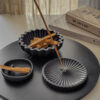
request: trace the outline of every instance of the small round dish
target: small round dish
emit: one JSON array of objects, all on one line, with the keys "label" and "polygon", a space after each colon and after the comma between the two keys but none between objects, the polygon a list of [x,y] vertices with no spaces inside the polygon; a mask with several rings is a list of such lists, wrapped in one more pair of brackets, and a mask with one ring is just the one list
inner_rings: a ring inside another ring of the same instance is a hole
[{"label": "small round dish", "polygon": [[2,74],[6,80],[13,82],[18,82],[23,81],[27,79],[32,75],[33,71],[33,64],[31,63],[32,62],[26,59],[15,59],[13,60],[8,61],[3,65],[15,67],[17,66],[18,67],[24,67],[22,68],[26,67],[30,67],[31,70],[30,71],[28,74],[25,74],[17,72],[8,71],[3,69],[1,70],[2,72]]},{"label": "small round dish", "polygon": [[[38,56],[48,56],[50,54],[54,54],[55,53],[54,46],[52,45],[50,45],[46,48],[39,48],[41,49],[29,47],[27,46],[29,45],[31,40],[35,38],[34,37],[42,38],[48,35],[47,31],[44,29],[39,29],[35,30],[32,30],[28,32],[27,31],[24,35],[23,33],[19,39],[19,44],[23,50],[33,56],[35,55]],[[63,43],[64,40],[62,35],[58,32],[53,31],[49,31],[52,33],[50,34],[55,33],[57,34],[53,37],[53,41],[54,40],[59,42],[57,46],[58,51],[61,47],[62,47]]]},{"label": "small round dish", "polygon": [[55,59],[51,61],[44,65],[42,72],[42,75],[44,79],[46,82],[47,83],[54,88],[58,89],[59,90],[67,90],[65,91],[69,90],[67,91],[75,90],[83,86],[83,85],[86,81],[88,76],[86,67],[78,62],[78,61],[72,59],[62,58],[62,61],[64,65],[65,69],[64,72],[61,68],[61,64],[60,64],[58,59]]}]

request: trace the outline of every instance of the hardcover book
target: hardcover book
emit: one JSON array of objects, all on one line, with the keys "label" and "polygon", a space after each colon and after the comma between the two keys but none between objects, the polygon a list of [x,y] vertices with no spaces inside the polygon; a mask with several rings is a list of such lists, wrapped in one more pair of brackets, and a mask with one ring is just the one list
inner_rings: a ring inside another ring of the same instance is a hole
[{"label": "hardcover book", "polygon": [[91,8],[87,6],[84,6],[75,10],[70,11],[66,14],[66,18],[67,22],[68,22],[76,26],[85,30],[93,33],[98,36],[100,36],[100,11],[93,8]]}]

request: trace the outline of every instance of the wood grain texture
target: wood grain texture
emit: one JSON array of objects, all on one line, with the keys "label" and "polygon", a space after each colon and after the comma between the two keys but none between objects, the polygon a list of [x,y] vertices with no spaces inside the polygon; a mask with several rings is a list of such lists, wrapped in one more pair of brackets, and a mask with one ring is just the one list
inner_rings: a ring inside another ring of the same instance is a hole
[{"label": "wood grain texture", "polygon": [[30,68],[28,67],[22,67],[24,68],[20,67],[13,67],[9,66],[11,67],[8,66],[0,65],[0,68],[6,70],[16,72],[25,73],[29,73],[30,72]]}]

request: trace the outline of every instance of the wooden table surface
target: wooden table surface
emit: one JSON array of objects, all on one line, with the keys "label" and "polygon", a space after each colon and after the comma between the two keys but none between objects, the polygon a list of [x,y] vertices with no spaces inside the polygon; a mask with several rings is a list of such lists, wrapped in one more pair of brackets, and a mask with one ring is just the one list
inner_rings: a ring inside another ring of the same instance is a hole
[{"label": "wooden table surface", "polygon": [[[31,16],[29,15],[25,16],[21,16],[15,15],[17,16],[4,15],[0,15],[0,49],[1,49],[7,45],[13,42],[14,41],[18,40],[18,37],[26,31],[31,30],[29,29],[44,28],[43,24],[40,18],[40,16]],[[67,36],[64,36],[65,38],[69,38],[78,42],[84,45],[92,51],[96,56],[100,64],[100,46],[99,46],[92,44],[79,40],[71,38]],[[89,94],[84,98],[81,100],[99,100],[100,96],[100,77],[99,79],[96,86],[92,91],[90,94]],[[48,24],[50,23],[58,17],[60,16],[45,16],[46,21],[47,19]]]}]

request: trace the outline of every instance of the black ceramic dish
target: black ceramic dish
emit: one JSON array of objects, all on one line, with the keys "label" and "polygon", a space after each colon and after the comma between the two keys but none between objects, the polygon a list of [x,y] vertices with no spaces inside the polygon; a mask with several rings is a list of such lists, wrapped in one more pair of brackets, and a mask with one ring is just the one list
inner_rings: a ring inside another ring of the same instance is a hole
[{"label": "black ceramic dish", "polygon": [[30,71],[28,74],[24,74],[22,73],[9,71],[2,69],[2,74],[6,80],[13,82],[17,82],[26,80],[27,79],[32,75],[33,71],[33,66],[31,62],[32,61],[30,61],[26,59],[14,59],[16,60],[11,60],[6,62],[4,65],[15,67],[17,66],[22,67],[30,67],[31,70]]},{"label": "black ceramic dish", "polygon": [[[44,29],[40,29],[42,30],[36,29],[38,30],[34,30],[24,33],[26,34],[21,35],[21,37],[19,39],[19,44],[24,51],[32,55],[36,55],[40,56],[44,55],[42,56],[47,56],[47,55],[55,53],[55,51],[53,45],[49,45],[48,48],[40,48],[42,49],[34,48],[30,47],[29,49],[28,45],[30,44],[30,40],[34,39],[34,37],[38,37],[41,38],[48,35],[47,31]],[[62,46],[63,44],[63,40],[64,40],[62,35],[58,32],[53,31],[49,31],[51,32],[51,34],[55,32],[56,34],[57,35],[52,38],[60,43],[57,45],[57,49],[59,50]]]},{"label": "black ceramic dish", "polygon": [[87,78],[88,74],[87,76],[87,71],[86,67],[81,64],[78,62],[72,59],[69,59],[63,58],[62,61],[66,69],[66,71],[63,71],[61,68],[61,64],[60,64],[58,59],[53,60],[44,65],[44,67],[42,71],[42,75],[44,79],[48,84],[54,88],[61,90],[68,90],[66,91],[77,89],[84,85],[85,81],[86,83]]}]

